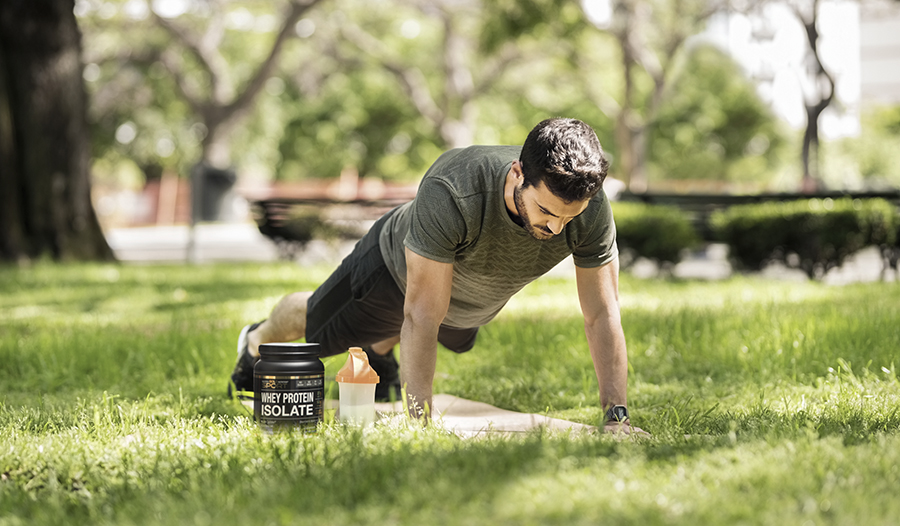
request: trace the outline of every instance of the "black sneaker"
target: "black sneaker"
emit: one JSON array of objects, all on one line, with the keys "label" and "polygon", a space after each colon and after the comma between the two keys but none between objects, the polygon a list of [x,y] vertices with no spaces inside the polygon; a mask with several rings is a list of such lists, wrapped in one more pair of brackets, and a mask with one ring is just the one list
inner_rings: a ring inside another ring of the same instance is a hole
[{"label": "black sneaker", "polygon": [[249,332],[257,328],[263,322],[258,322],[244,327],[239,336],[237,348],[238,359],[230,378],[228,386],[228,393],[229,397],[236,397],[242,400],[253,400],[253,372],[254,366],[259,359],[258,357],[254,357],[249,353],[248,336]]},{"label": "black sneaker", "polygon": [[385,355],[380,355],[376,353],[369,348],[364,348],[364,352],[367,354],[370,366],[379,375],[380,381],[376,386],[375,391],[375,402],[390,402],[401,400],[401,385],[399,373],[399,365],[394,356],[393,349]]}]

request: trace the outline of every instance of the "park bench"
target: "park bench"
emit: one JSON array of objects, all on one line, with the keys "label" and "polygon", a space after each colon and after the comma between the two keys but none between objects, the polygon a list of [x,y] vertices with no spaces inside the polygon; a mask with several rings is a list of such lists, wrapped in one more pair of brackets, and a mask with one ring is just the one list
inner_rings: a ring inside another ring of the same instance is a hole
[{"label": "park bench", "polygon": [[361,225],[372,222],[391,209],[409,200],[403,197],[380,199],[360,199],[345,201],[326,198],[303,198],[279,196],[250,200],[251,210],[259,231],[274,242],[280,259],[293,260],[309,241],[315,237],[315,226],[328,222],[336,236],[361,236],[365,230]]}]

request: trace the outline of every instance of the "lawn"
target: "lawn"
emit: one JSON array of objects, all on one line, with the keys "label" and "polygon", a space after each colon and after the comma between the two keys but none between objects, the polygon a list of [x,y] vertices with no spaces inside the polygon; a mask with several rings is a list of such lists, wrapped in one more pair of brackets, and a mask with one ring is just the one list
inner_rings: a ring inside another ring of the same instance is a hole
[{"label": "lawn", "polygon": [[[895,524],[900,516],[900,391],[896,368],[900,359],[900,283],[859,284],[840,287],[739,277],[722,282],[621,279],[621,303],[630,359],[629,404],[634,422],[653,436],[639,440],[538,431],[520,436],[460,439],[437,427],[423,428],[400,417],[364,431],[326,422],[315,436],[263,435],[246,409],[225,396],[226,379],[233,365],[235,339],[243,324],[264,318],[283,293],[311,287],[327,276],[328,267],[302,268],[287,264],[187,266],[41,265],[0,271],[0,525],[73,524],[109,525],[420,524],[496,525],[501,524]],[[572,280],[544,278],[525,289],[480,335],[475,350],[463,355],[440,351],[435,390],[519,411],[536,412],[589,424],[598,423],[597,393]],[[344,356],[325,361],[332,376]]]}]

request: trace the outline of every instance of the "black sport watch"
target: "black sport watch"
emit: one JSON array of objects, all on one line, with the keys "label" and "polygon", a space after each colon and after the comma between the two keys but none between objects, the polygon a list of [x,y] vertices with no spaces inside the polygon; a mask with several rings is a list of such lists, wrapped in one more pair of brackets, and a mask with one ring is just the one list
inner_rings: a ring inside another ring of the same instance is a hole
[{"label": "black sport watch", "polygon": [[621,405],[616,405],[611,407],[606,411],[605,416],[607,423],[612,422],[618,422],[623,423],[629,420],[628,412],[626,407]]}]

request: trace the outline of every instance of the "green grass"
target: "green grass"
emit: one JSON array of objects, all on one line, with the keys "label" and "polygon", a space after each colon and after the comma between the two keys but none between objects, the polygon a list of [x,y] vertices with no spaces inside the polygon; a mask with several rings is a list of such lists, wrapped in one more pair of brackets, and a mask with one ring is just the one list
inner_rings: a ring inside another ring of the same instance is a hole
[{"label": "green grass", "polygon": [[[630,353],[629,404],[634,422],[654,435],[638,441],[537,431],[523,436],[463,440],[436,428],[424,429],[399,418],[365,432],[328,423],[313,437],[260,434],[246,409],[224,396],[225,381],[233,366],[235,337],[245,323],[263,318],[285,292],[313,287],[329,269],[250,264],[192,267],[87,265],[0,269],[0,525],[67,524],[485,524],[895,524],[900,514],[900,387],[895,370],[900,358],[900,285],[876,283],[841,287],[745,278],[714,282],[621,280],[623,320]],[[526,412],[537,412],[591,424],[598,422],[597,391],[572,280],[542,279],[525,289],[494,322],[483,329],[474,351],[461,355],[440,351],[436,390]],[[344,356],[325,361],[331,375],[343,363]]]}]

